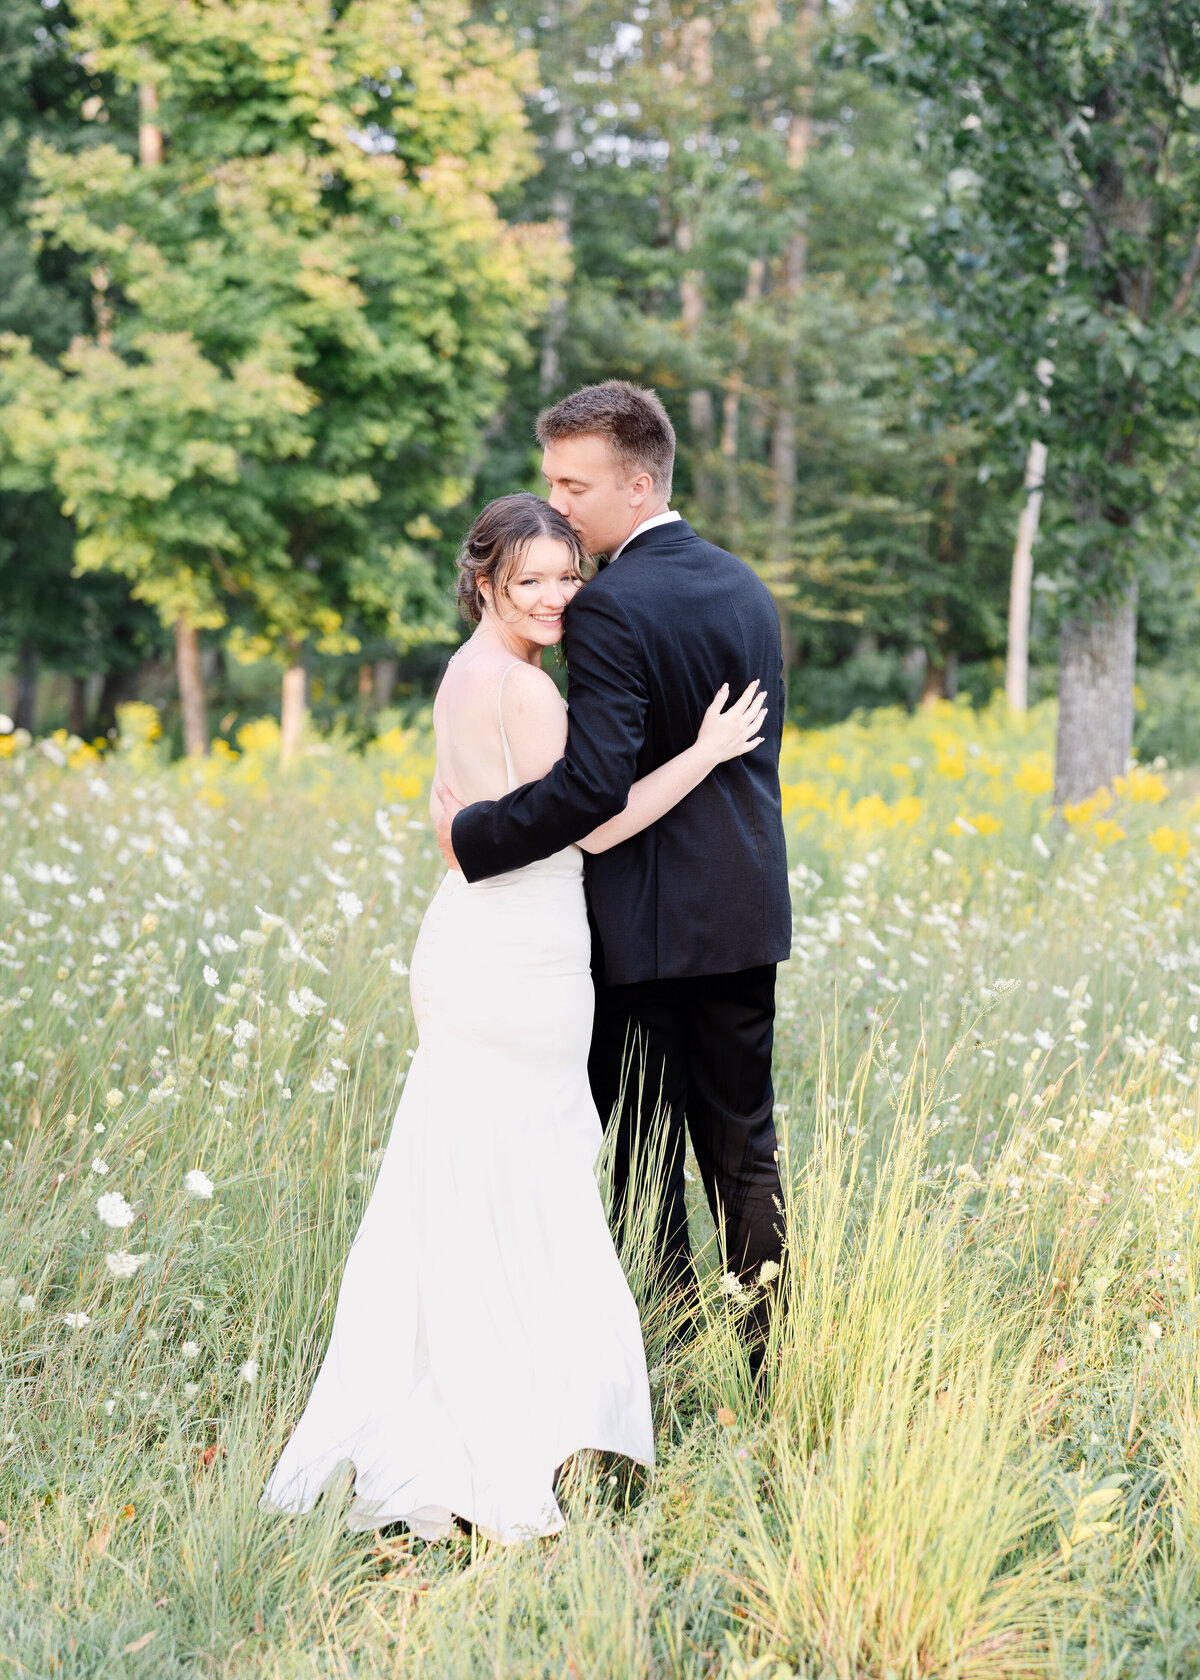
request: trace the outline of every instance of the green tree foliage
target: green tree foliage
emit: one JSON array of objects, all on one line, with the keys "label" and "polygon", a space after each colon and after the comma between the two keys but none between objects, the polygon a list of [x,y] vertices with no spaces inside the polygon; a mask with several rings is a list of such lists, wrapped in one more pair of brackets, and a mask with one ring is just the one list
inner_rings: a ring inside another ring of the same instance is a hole
[{"label": "green tree foliage", "polygon": [[1200,7],[1195,0],[1055,0],[1033,7],[1010,0],[893,0],[887,9],[898,39],[875,49],[875,61],[921,100],[922,143],[943,181],[914,249],[969,355],[955,371],[956,399],[1021,456],[1036,436],[1050,453],[1038,566],[1058,601],[1060,618],[1058,800],[1079,800],[1123,769],[1131,744],[1138,583],[1195,504],[1200,316],[1193,282],[1200,267],[1200,121],[1195,92],[1200,73]]},{"label": "green tree foliage", "polygon": [[[9,346],[10,449],[27,458],[48,451],[54,481],[79,530],[77,565],[121,572],[165,620],[204,626],[235,620],[235,647],[296,663],[307,640],[331,652],[354,647],[356,622],[401,641],[443,630],[448,614],[433,579],[441,513],[464,500],[480,431],[493,412],[507,365],[518,358],[559,252],[550,230],[502,222],[492,197],[532,166],[520,95],[532,67],[495,28],[473,21],[457,0],[436,0],[419,11],[376,0],[354,0],[335,14],[316,0],[162,6],[155,0],[77,0],[74,42],[85,66],[112,79],[110,104],[132,131],[136,103],[143,125],[140,161],[128,143],[101,143],[81,152],[39,140],[32,149],[36,227],[48,246],[82,254],[102,272],[109,326],[75,342],[54,370],[38,369],[29,345]],[[32,391],[41,426],[18,423]]]},{"label": "green tree foliage", "polygon": [[[33,727],[38,669],[57,668],[73,678],[72,727],[83,732],[112,725],[112,700],[125,678],[156,649],[156,621],[147,609],[130,600],[128,587],[114,579],[79,578],[73,574],[73,526],[63,515],[44,471],[0,471],[0,651],[15,662],[17,722]],[[80,64],[69,43],[69,17],[65,5],[44,5],[38,0],[11,0],[0,16],[0,333],[23,334],[40,356],[56,357],[91,320],[91,287],[86,265],[70,252],[35,248],[28,225],[32,188],[27,162],[30,143],[37,139],[69,151],[87,143],[94,133],[82,115],[104,82]],[[89,719],[83,701],[84,678],[93,673],[106,675],[98,716]]]},{"label": "green tree foliage", "polygon": [[619,374],[656,385],[671,407],[681,442],[676,499],[704,530],[758,567],[777,599],[787,647],[798,667],[792,692],[815,710],[823,706],[820,669],[865,642],[926,650],[931,693],[947,680],[955,652],[978,658],[1003,642],[993,601],[1002,599],[1006,543],[982,517],[982,437],[948,414],[925,370],[942,336],[925,297],[899,284],[897,237],[916,219],[931,187],[915,145],[912,105],[872,83],[849,51],[854,16],[814,4],[646,5],[624,14],[603,0],[577,0],[570,6],[527,7],[517,26],[539,49],[543,83],[534,112],[545,168],[522,188],[521,214],[560,216],[573,236],[574,278],[546,327],[540,364],[513,394],[512,419],[489,465],[488,489],[501,489],[530,469],[524,443],[536,405],[586,380]]}]

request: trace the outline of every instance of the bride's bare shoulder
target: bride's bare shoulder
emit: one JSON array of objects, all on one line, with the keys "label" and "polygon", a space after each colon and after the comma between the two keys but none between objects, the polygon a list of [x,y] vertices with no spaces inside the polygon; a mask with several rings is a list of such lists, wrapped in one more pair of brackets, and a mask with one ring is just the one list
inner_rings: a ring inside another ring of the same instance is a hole
[{"label": "bride's bare shoulder", "polygon": [[513,718],[531,715],[538,716],[555,708],[561,708],[561,698],[553,679],[538,666],[522,662],[511,666],[502,674],[501,707],[506,724]]}]

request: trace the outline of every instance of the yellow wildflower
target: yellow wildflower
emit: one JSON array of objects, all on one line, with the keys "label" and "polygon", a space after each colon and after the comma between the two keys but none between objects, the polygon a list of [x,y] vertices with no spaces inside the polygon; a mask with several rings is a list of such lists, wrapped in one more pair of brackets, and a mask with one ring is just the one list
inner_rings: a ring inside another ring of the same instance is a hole
[{"label": "yellow wildflower", "polygon": [[1117,793],[1133,802],[1159,803],[1168,796],[1168,786],[1161,776],[1136,764],[1127,776],[1114,778],[1114,786]]},{"label": "yellow wildflower", "polygon": [[1048,755],[1039,753],[1023,760],[1013,779],[1013,785],[1019,790],[1034,796],[1052,791],[1054,778],[1049,763]]}]

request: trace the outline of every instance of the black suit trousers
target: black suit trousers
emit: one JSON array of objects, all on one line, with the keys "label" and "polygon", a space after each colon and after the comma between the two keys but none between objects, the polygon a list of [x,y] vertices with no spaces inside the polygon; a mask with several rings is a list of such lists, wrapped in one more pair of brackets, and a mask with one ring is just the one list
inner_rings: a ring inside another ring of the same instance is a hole
[{"label": "black suit trousers", "polygon": [[687,1294],[696,1288],[684,1199],[685,1124],[691,1139],[712,1215],[725,1244],[724,1263],[750,1283],[765,1260],[781,1262],[784,1224],[773,1112],[772,1058],[776,968],[771,964],[730,973],[598,987],[588,1075],[603,1126],[618,1125],[614,1165],[615,1211],[620,1229],[633,1161],[661,1160],[663,1198],[659,1222],[661,1277],[669,1292]]}]

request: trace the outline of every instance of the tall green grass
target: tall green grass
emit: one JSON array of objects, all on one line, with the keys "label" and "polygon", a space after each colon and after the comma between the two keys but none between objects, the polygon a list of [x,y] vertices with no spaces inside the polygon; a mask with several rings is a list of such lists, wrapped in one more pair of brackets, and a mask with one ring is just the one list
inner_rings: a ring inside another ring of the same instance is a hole
[{"label": "tall green grass", "polygon": [[[940,862],[940,827],[797,841],[797,958],[781,972],[777,1083],[789,1247],[761,1376],[753,1377],[741,1333],[757,1291],[727,1292],[718,1241],[697,1198],[703,1292],[686,1338],[652,1283],[647,1198],[625,1230],[623,1256],[645,1317],[659,1452],[654,1472],[583,1453],[563,1481],[569,1524],[558,1538],[513,1549],[348,1533],[336,1491],[302,1520],[259,1511],[258,1494],[320,1365],[345,1255],[362,1213],[414,1041],[403,970],[438,867],[420,809],[384,797],[371,765],[333,753],[283,783],[270,766],[235,783],[135,758],[72,770],[28,756],[0,772],[0,1356],[0,1674],[47,1676],[722,1676],[731,1679],[1190,1675],[1200,1668],[1200,1266],[1195,1197],[1200,968],[1196,865],[1182,849],[1102,852],[1075,829],[1020,864],[982,834]],[[115,1189],[134,1206],[127,1231],[101,1226],[95,1199]],[[1192,819],[1180,790],[1154,816],[1182,836]],[[135,1278],[112,1278],[105,1253],[148,1254]],[[214,1181],[212,1199],[189,1199],[184,1174],[199,1167]]]}]

